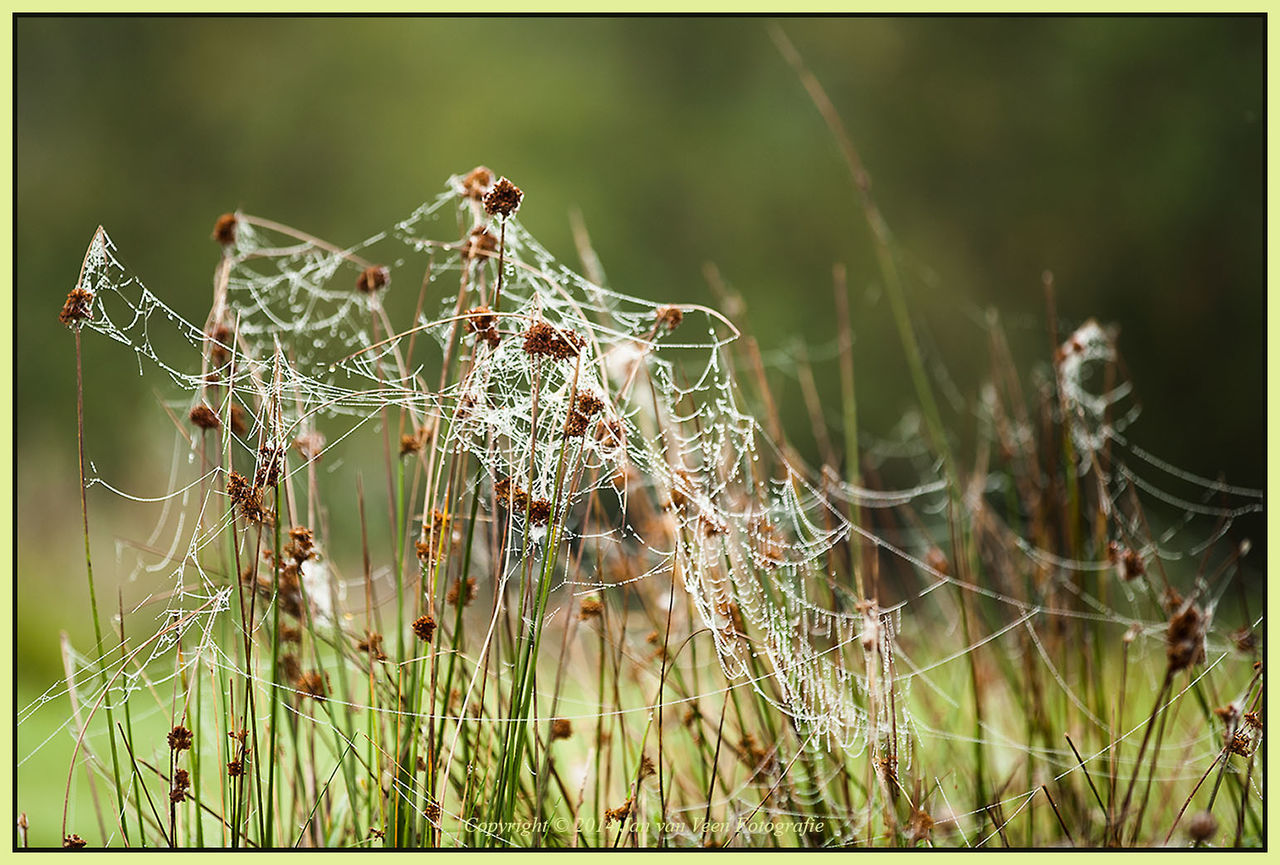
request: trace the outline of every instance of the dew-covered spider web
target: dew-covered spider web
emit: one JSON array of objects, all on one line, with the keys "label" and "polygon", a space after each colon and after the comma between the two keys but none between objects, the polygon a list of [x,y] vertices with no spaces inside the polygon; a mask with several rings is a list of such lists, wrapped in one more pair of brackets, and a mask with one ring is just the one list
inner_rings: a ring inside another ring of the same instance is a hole
[{"label": "dew-covered spider web", "polygon": [[[614,718],[672,717],[714,742],[722,705],[747,693],[760,710],[733,709],[736,747],[757,770],[702,795],[663,802],[663,817],[696,820],[706,808],[807,815],[805,796],[761,796],[804,769],[815,789],[837,784],[857,758],[871,767],[866,796],[905,800],[964,844],[988,843],[1031,806],[1042,787],[1068,777],[1118,775],[1121,789],[1141,765],[1183,795],[1240,735],[1248,738],[1233,754],[1252,755],[1262,731],[1241,719],[1257,710],[1261,675],[1254,670],[1264,602],[1240,576],[1246,548],[1231,531],[1238,518],[1263,511],[1262,492],[1183,471],[1138,446],[1131,384],[1118,375],[1115,335],[1091,320],[1069,334],[1028,400],[999,377],[976,400],[984,452],[962,469],[930,455],[912,418],[893,441],[870,442],[857,484],[848,472],[810,466],[766,433],[758,391],[740,382],[739,330],[721,313],[645,290],[630,295],[592,282],[559,262],[514,219],[487,215],[470,175],[386,230],[345,248],[243,213],[225,219],[209,318],[189,322],[127,269],[104,230],[93,237],[77,287],[92,293],[84,329],[134,352],[177,425],[169,489],[157,497],[90,468],[86,483],[155,508],[155,531],[126,562],[127,618],[155,620],[154,635],[68,652],[72,675],[19,712],[20,725],[77,691],[83,713],[102,702],[138,705],[132,723],[186,716],[194,680],[240,699],[229,681],[249,680],[262,690],[253,714],[265,720],[265,693],[283,693],[288,713],[323,730],[335,765],[369,749],[370,737],[337,717],[339,706],[394,722],[453,724],[439,755],[446,777],[458,760],[461,722],[502,726],[505,710],[485,710],[513,673],[504,662],[485,658],[541,614],[537,712],[589,728]],[[456,595],[471,591],[466,637],[455,646],[454,695],[411,707],[339,684],[345,656],[388,665],[379,690],[429,654],[406,624],[421,613],[455,634],[463,621]],[[280,616],[314,628],[336,655],[309,650],[327,680],[285,675],[246,646],[280,633]],[[825,843],[887,842],[886,828],[860,805]],[[309,545],[294,558],[297,587],[273,586],[269,573],[297,527],[310,526]],[[441,844],[461,843],[465,820],[459,800],[437,793]],[[596,659],[634,668],[632,694],[598,692]],[[1126,707],[1089,682],[1120,663],[1135,695]],[[1182,721],[1225,706],[1215,723],[1170,723],[1146,743],[1152,699]],[[767,706],[778,744],[740,733]],[[938,763],[982,750],[979,780]],[[392,776],[383,786],[421,809],[414,786]],[[105,734],[83,742],[105,776]],[[1250,761],[1245,796],[1261,798],[1262,774]],[[877,486],[875,475],[914,478],[900,489]],[[58,733],[75,737],[82,721],[70,716]],[[86,355],[110,350],[101,340],[85,339]],[[593,655],[592,628],[612,647]],[[544,615],[534,600],[550,579]]]}]

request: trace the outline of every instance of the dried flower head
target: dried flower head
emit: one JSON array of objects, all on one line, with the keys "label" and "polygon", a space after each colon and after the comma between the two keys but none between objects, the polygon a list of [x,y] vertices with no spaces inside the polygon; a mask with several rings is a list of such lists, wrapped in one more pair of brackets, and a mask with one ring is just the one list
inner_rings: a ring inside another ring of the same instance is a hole
[{"label": "dried flower head", "polygon": [[209,406],[202,403],[190,409],[189,418],[190,422],[201,429],[216,429],[220,427],[221,423],[216,414]]},{"label": "dried flower head", "polygon": [[225,213],[217,218],[211,235],[213,239],[224,246],[231,246],[235,241],[236,231],[238,220],[234,213]]},{"label": "dried flower head", "polygon": [[276,486],[284,467],[284,448],[280,446],[264,445],[258,449],[258,460],[255,471],[255,486],[264,487],[271,487]]},{"label": "dried flower head", "polygon": [[1143,558],[1137,551],[1112,541],[1108,545],[1108,560],[1115,567],[1117,575],[1122,581],[1129,581],[1145,574],[1146,568]]},{"label": "dried flower head", "polygon": [[593,618],[600,618],[603,612],[603,604],[598,598],[588,597],[581,600],[579,615],[579,619],[584,621]]},{"label": "dried flower head", "polygon": [[91,290],[78,286],[70,291],[59,314],[59,320],[68,327],[79,327],[82,322],[92,317],[92,303],[95,295]]},{"label": "dried flower head", "polygon": [[534,322],[523,334],[523,350],[531,356],[545,356],[561,360],[577,357],[586,340],[573,331],[559,329],[542,320]]},{"label": "dried flower head", "polygon": [[401,456],[409,455],[420,451],[423,443],[418,435],[402,434],[400,438],[400,447],[399,452]]},{"label": "dried flower head", "polygon": [[188,771],[184,769],[177,769],[174,775],[172,788],[170,792],[170,801],[176,804],[184,801],[188,798],[187,793],[190,787],[190,777]]},{"label": "dried flower head", "polygon": [[1263,729],[1263,722],[1260,715],[1256,712],[1247,712],[1243,714],[1243,719],[1250,728],[1260,731]]},{"label": "dried flower head", "polygon": [[1227,745],[1227,749],[1228,753],[1246,757],[1250,756],[1253,752],[1251,736],[1244,732],[1237,732],[1232,736],[1231,740]]},{"label": "dried flower head", "polygon": [[920,808],[915,808],[912,812],[908,825],[909,836],[911,843],[916,844],[929,838],[935,825],[933,818],[927,812]]},{"label": "dried flower head", "polygon": [[1196,814],[1190,821],[1188,825],[1188,834],[1196,843],[1202,843],[1212,838],[1218,830],[1218,821],[1210,811],[1203,811]]},{"label": "dried flower head", "polygon": [[415,636],[419,639],[425,642],[430,642],[434,634],[436,627],[436,622],[429,614],[418,617],[412,624],[411,628]]},{"label": "dried flower head", "polygon": [[622,805],[605,811],[605,824],[607,825],[612,822],[621,822],[625,820],[630,813],[632,806],[632,799],[628,798]]},{"label": "dried flower head", "polygon": [[524,193],[506,178],[502,176],[484,196],[483,201],[484,207],[487,213],[492,216],[499,216],[505,219],[511,215],[519,208]]},{"label": "dried flower head", "polygon": [[1249,627],[1245,627],[1231,633],[1229,637],[1237,650],[1244,654],[1252,654],[1258,650],[1260,643],[1257,635]]},{"label": "dried flower head", "polygon": [[440,817],[441,811],[439,804],[433,802],[429,802],[424,805],[423,816],[433,824],[438,822]]},{"label": "dried flower head", "polygon": [[669,332],[674,330],[682,323],[683,317],[683,312],[680,307],[669,305],[658,307],[655,311],[655,323],[657,327],[665,329]]},{"label": "dried flower head", "polygon": [[282,623],[279,633],[279,641],[282,643],[289,643],[300,644],[301,640],[301,631],[299,628]]},{"label": "dried flower head", "polygon": [[299,435],[294,442],[294,447],[303,459],[309,462],[320,459],[326,443],[326,439],[320,432],[310,431]]},{"label": "dried flower head", "polygon": [[546,525],[550,519],[552,511],[552,504],[548,499],[542,498],[537,498],[530,501],[528,507],[528,517],[531,524],[536,525]]},{"label": "dried flower head", "polygon": [[463,260],[468,262],[478,258],[491,256],[498,252],[498,238],[489,233],[486,226],[475,226],[462,242],[462,252]]},{"label": "dried flower head", "polygon": [[383,266],[372,265],[362,271],[356,282],[356,289],[365,294],[373,294],[389,285],[391,279],[389,269]]},{"label": "dried flower head", "polygon": [[1199,607],[1189,600],[1174,611],[1170,619],[1166,636],[1168,662],[1170,671],[1177,672],[1202,663],[1205,658],[1205,634],[1208,622],[1206,617]]},{"label": "dried flower head", "polygon": [[485,166],[477,166],[462,178],[461,184],[463,193],[466,197],[478,201],[482,200],[493,182],[493,172]]},{"label": "dried flower head", "polygon": [[323,673],[316,671],[310,671],[298,676],[294,681],[295,688],[303,695],[318,700],[324,700],[327,695],[327,680]]},{"label": "dried flower head", "polygon": [[429,525],[424,525],[424,539],[416,542],[416,549],[419,560],[425,565],[430,565],[439,560],[444,551],[446,534],[448,525],[448,518],[446,514],[437,509],[433,510],[432,519]]},{"label": "dried flower head", "polygon": [[567,739],[572,736],[572,726],[569,720],[565,718],[557,718],[552,720],[550,727],[550,733],[552,741]]},{"label": "dried flower head", "polygon": [[231,348],[234,343],[234,333],[231,327],[221,322],[212,326],[206,334],[206,343],[208,347],[209,359],[212,366],[221,367],[231,359]]},{"label": "dried flower head", "polygon": [[245,436],[248,432],[249,428],[245,410],[239,405],[234,403],[230,406],[229,413],[229,425],[234,435],[241,437]]},{"label": "dried flower head", "polygon": [[653,759],[647,754],[643,754],[640,769],[640,778],[642,779],[656,774],[656,768]]},{"label": "dried flower head", "polygon": [[70,834],[63,837],[62,847],[65,849],[80,849],[85,847],[87,842],[76,834]]},{"label": "dried flower head", "polygon": [[295,526],[288,531],[289,541],[284,548],[283,553],[300,565],[316,555],[314,545],[314,534],[312,530],[304,526]]},{"label": "dried flower head", "polygon": [[243,775],[244,771],[243,761],[240,759],[233,759],[227,763],[227,776],[233,778],[240,777]]},{"label": "dried flower head", "polygon": [[469,605],[475,598],[477,594],[476,581],[475,577],[468,577],[465,582],[459,577],[450,587],[446,595],[446,602],[451,605],[457,605],[461,599],[463,606]]},{"label": "dried flower head", "polygon": [[604,447],[612,450],[623,446],[625,429],[623,423],[620,419],[615,418],[608,420],[601,420],[598,424],[596,430],[596,438]]},{"label": "dried flower head", "polygon": [[181,725],[173,727],[167,738],[170,749],[174,751],[181,751],[191,749],[193,742],[193,734],[189,729]]},{"label": "dried flower head", "polygon": [[227,478],[226,491],[233,504],[239,509],[241,516],[251,523],[260,524],[266,524],[271,522],[270,514],[264,509],[262,497],[262,488],[251,484],[245,477],[234,471]]},{"label": "dried flower head", "polygon": [[375,660],[382,661],[388,659],[382,648],[384,637],[378,632],[367,631],[365,638],[358,642],[357,646],[358,650],[368,653]]},{"label": "dried flower head", "polygon": [[605,404],[603,400],[593,392],[579,390],[576,394],[575,409],[590,418],[604,410]]},{"label": "dried flower head", "polygon": [[497,345],[501,337],[497,327],[498,316],[487,306],[481,306],[468,310],[465,328],[466,332],[476,334],[477,341],[483,339],[493,347]]},{"label": "dried flower head", "polygon": [[589,418],[585,415],[576,410],[571,409],[566,419],[564,430],[566,436],[571,437],[580,437],[584,436],[589,424]]}]

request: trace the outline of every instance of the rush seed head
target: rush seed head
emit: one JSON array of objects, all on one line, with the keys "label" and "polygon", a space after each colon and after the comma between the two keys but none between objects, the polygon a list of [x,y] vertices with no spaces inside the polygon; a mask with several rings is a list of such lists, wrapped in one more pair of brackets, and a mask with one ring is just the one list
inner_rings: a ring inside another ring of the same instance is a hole
[{"label": "rush seed head", "polygon": [[483,199],[484,208],[489,215],[498,216],[504,219],[512,215],[520,206],[524,193],[506,178],[502,177],[485,195]]},{"label": "rush seed head", "polygon": [[412,624],[411,628],[415,636],[420,640],[424,642],[430,642],[434,634],[436,628],[436,624],[433,618],[429,614],[418,617]]},{"label": "rush seed head", "polygon": [[202,403],[192,408],[189,414],[189,419],[192,424],[202,429],[216,429],[220,427],[221,423],[216,414],[210,407]]},{"label": "rush seed head", "polygon": [[362,293],[371,295],[388,286],[391,279],[388,268],[374,265],[367,268],[361,273],[356,282],[356,289]]}]

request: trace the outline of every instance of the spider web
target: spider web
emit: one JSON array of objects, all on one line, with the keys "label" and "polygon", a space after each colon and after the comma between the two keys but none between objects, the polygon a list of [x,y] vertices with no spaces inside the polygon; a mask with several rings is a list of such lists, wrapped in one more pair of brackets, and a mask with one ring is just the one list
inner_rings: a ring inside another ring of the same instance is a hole
[{"label": "spider web", "polygon": [[[1081,561],[1044,547],[1026,528],[1028,517],[997,505],[1018,482],[1008,468],[992,464],[956,498],[942,468],[920,451],[909,423],[897,442],[880,443],[879,463],[902,463],[919,483],[893,491],[858,487],[807,466],[773,442],[742,397],[733,375],[734,324],[710,308],[646,300],[597,285],[561,264],[514,220],[490,221],[456,176],[445,192],[388,229],[346,249],[240,213],[216,276],[213,309],[204,324],[186,321],[123,267],[106,232],[94,235],[78,285],[93,292],[94,313],[84,326],[124,347],[168,379],[177,417],[205,405],[220,419],[222,454],[185,424],[174,444],[170,491],[153,499],[161,514],[146,547],[164,552],[139,558],[133,575],[169,581],[133,609],[160,604],[158,632],[123,663],[109,647],[95,647],[104,658],[76,656],[75,684],[114,705],[212,666],[276,686],[216,639],[238,605],[218,562],[235,513],[223,491],[231,464],[253,475],[281,464],[291,513],[275,515],[285,525],[326,523],[316,491],[356,447],[381,434],[395,447],[393,425],[435,479],[447,454],[468,454],[478,468],[473,476],[448,479],[481,501],[481,522],[513,539],[497,562],[482,544],[470,568],[499,582],[496,598],[521,581],[519,550],[544,551],[554,534],[494,492],[504,482],[549,503],[577,567],[559,571],[550,622],[567,623],[581,599],[628,589],[670,609],[673,585],[685,594],[691,614],[681,633],[710,632],[727,691],[750,687],[787,719],[812,750],[854,754],[869,748],[892,780],[907,769],[920,742],[978,743],[1013,760],[1035,758],[1060,778],[1080,768],[1071,750],[1031,740],[1017,724],[989,716],[962,729],[941,723],[970,705],[959,670],[975,653],[1035,666],[1103,745],[1084,757],[1087,766],[1142,730],[1136,721],[1115,737],[1074,671],[1061,670],[1048,646],[1075,622],[1105,623],[1158,678],[1169,623],[1132,578],[1135,567],[1169,572],[1207,611],[1204,667],[1168,698],[1176,702],[1211,671],[1246,698],[1247,665],[1213,615],[1239,568],[1240,548],[1212,560],[1236,518],[1262,510],[1262,492],[1183,472],[1128,440],[1135,416],[1129,382],[1097,382],[1118,358],[1113,336],[1090,320],[1068,337],[1055,362],[1059,420],[1069,426],[1076,482],[1111,521],[1111,554]],[[363,577],[347,577],[327,551],[301,572],[307,595],[322,620],[362,634]],[[1162,743],[1160,777],[1193,777],[1222,747],[1221,734],[1207,727],[1200,736]],[[963,561],[950,561],[957,505],[967,508],[981,527],[973,552],[1026,582],[976,578]],[[991,390],[979,413],[995,439],[1034,440],[1036,420],[1011,415]],[[524,335],[541,322],[577,345],[569,358],[527,352]],[[413,326],[394,328],[383,295],[419,290]],[[583,393],[603,405],[584,436],[563,434]],[[499,303],[494,235],[502,230],[501,312],[487,342],[479,309]],[[998,799],[1010,822],[1039,789],[1012,787]],[[582,702],[580,718],[655,711],[651,703],[607,709]],[[436,544],[430,497],[418,489],[418,530]],[[19,712],[19,724],[67,693],[62,684]],[[384,567],[372,574],[384,609],[396,574]],[[94,472],[86,481],[138,501],[149,500]],[[167,355],[158,348],[157,329],[183,337]],[[352,288],[380,273],[392,283],[372,292]],[[93,672],[102,659],[112,674],[105,695]],[[878,587],[861,597],[849,568]],[[951,815],[961,829],[981,814]],[[479,672],[483,646],[467,660]]]}]

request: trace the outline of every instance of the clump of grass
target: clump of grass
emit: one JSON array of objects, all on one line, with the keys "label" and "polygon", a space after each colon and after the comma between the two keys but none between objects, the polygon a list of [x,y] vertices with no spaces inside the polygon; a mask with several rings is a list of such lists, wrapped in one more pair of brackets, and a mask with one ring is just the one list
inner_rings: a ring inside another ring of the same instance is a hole
[{"label": "clump of grass", "polygon": [[[72,683],[92,684],[92,710],[78,731],[88,777],[112,786],[95,838],[64,803],[63,846],[281,847],[1144,846],[1169,842],[1188,811],[1187,843],[1261,844],[1262,676],[1248,608],[1228,613],[1222,600],[1245,550],[1200,543],[1196,560],[1175,558],[1169,544],[1195,516],[1217,518],[1216,538],[1252,492],[1166,470],[1170,478],[1223,501],[1184,507],[1182,522],[1158,531],[1118,419],[1119,356],[1113,335],[1093,322],[1045,346],[1051,372],[1028,387],[994,318],[988,330],[992,378],[980,401],[981,445],[966,461],[953,449],[912,329],[887,232],[876,243],[926,422],[893,466],[859,440],[848,304],[838,269],[840,423],[831,426],[805,359],[791,368],[805,387],[814,440],[830,464],[813,470],[789,447],[762,355],[723,315],[691,304],[641,301],[582,279],[537,246],[515,219],[525,193],[483,167],[451,180],[450,191],[368,243],[342,246],[243,212],[219,217],[213,305],[204,326],[184,325],[195,356],[156,364],[186,391],[175,417],[193,476],[180,486],[191,521],[158,562],[174,580],[165,591],[145,586],[131,610],[163,609],[165,626],[138,644],[107,645],[100,627],[82,503],[97,656]],[[162,301],[123,275],[101,230],[61,317],[79,338],[84,325],[132,345]],[[881,222],[850,144],[850,167],[872,230]],[[422,262],[417,301],[395,295],[417,280],[410,261]],[[906,468],[917,480],[893,489],[882,478]],[[1108,383],[1100,394],[1087,386],[1096,367]],[[452,238],[429,234],[455,222]]]}]

